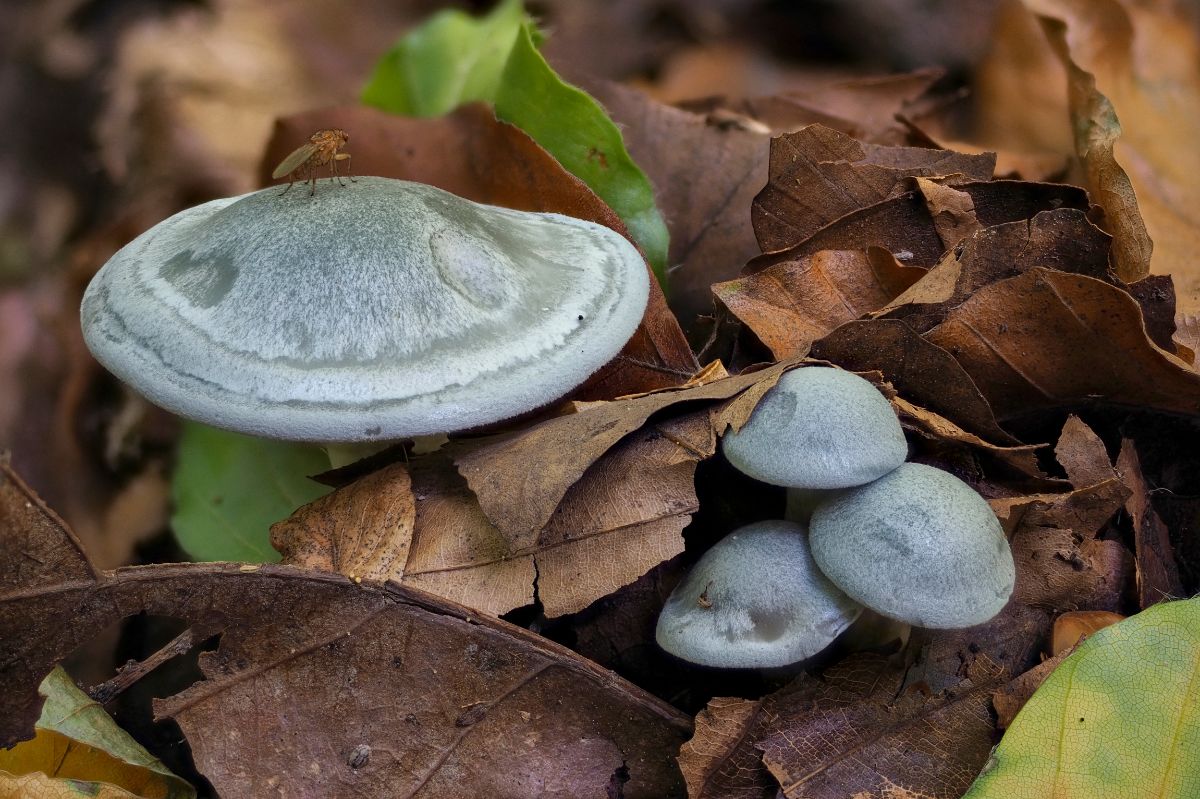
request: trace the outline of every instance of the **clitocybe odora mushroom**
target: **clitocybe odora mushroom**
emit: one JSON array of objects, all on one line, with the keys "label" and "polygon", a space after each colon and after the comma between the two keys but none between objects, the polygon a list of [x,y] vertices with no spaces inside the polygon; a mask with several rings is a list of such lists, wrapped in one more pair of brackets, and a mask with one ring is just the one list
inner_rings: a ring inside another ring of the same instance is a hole
[{"label": "clitocybe odora mushroom", "polygon": [[816,654],[830,644],[863,610],[817,570],[807,544],[803,526],[788,521],[766,521],[743,526],[718,542],[704,554],[667,600],[657,623],[656,640],[663,649],[691,663],[724,668],[768,668],[791,664]]},{"label": "clitocybe odora mushroom", "polygon": [[646,306],[649,284],[643,258],[625,238],[600,225],[556,214],[523,212],[477,204],[427,185],[366,176],[344,190],[280,196],[275,188],[199,205],[165,220],[124,247],[98,273],[84,295],[81,318],[87,344],[100,362],[150,400],[181,415],[219,427],[271,438],[319,442],[380,441],[458,431],[517,416],[561,397],[616,355],[638,326]]},{"label": "clitocybe odora mushroom", "polygon": [[987,502],[967,484],[948,473],[926,465],[907,463],[871,484],[847,490],[818,506],[812,516],[809,540],[814,558],[824,575],[856,601],[886,616],[919,626],[935,628],[967,627],[989,620],[1005,606],[1014,588],[1015,568],[1009,544],[999,523]]},{"label": "clitocybe odora mushroom", "polygon": [[742,429],[728,432],[722,440],[723,452],[732,465],[743,473],[765,483],[789,488],[789,518],[805,522],[813,504],[827,496],[827,491],[861,485],[876,480],[901,465],[907,456],[907,441],[890,403],[870,382],[850,372],[828,367],[808,367],[791,370],[763,397]]}]

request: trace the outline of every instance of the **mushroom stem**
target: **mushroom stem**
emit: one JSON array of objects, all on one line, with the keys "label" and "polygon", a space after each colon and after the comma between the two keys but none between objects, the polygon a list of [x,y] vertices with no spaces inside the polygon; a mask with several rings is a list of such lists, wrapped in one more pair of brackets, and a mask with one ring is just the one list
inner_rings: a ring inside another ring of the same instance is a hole
[{"label": "mushroom stem", "polygon": [[820,489],[788,488],[786,494],[786,508],[784,516],[786,520],[805,525],[808,524],[815,509],[823,502],[841,493],[841,489]]},{"label": "mushroom stem", "polygon": [[397,444],[402,440],[412,441],[411,454],[418,455],[432,453],[444,446],[450,440],[444,432],[398,440],[381,440],[365,442],[337,443],[328,443],[323,446],[332,468],[336,469],[356,462],[376,454]]},{"label": "mushroom stem", "polygon": [[329,460],[331,468],[336,469],[354,463],[384,450],[396,443],[395,441],[384,440],[380,441],[340,443],[328,443],[322,446]]}]

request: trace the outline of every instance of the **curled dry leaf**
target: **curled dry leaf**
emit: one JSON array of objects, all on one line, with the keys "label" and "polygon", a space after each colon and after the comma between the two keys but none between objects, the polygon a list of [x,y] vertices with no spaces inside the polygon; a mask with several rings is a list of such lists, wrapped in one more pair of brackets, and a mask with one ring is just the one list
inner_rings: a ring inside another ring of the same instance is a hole
[{"label": "curled dry leaf", "polygon": [[968,193],[956,190],[950,185],[923,177],[917,177],[916,181],[918,189],[924,197],[933,221],[935,229],[946,250],[951,250],[960,242],[982,229],[975,212],[973,199]]},{"label": "curled dry leaf", "polygon": [[[760,256],[747,264],[744,273],[755,273],[775,264],[825,250],[851,250],[879,246],[901,257],[907,266],[933,267],[946,252],[925,201],[918,192],[910,191],[848,213],[821,228],[789,249]],[[970,195],[977,219],[985,227],[1032,218],[1042,211],[1064,208],[1086,211],[1088,204],[1086,192],[1076,187],[1015,181],[989,181],[957,184],[955,188]]]},{"label": "curled dry leaf", "polygon": [[1071,415],[1067,419],[1055,448],[1055,458],[1066,471],[1069,481],[1075,489],[1081,489],[1104,482],[1118,476],[1109,459],[1105,445],[1098,435],[1077,416]]},{"label": "curled dry leaf", "polygon": [[713,294],[780,359],[806,355],[811,344],[842,324],[884,307],[925,274],[925,270],[901,265],[891,253],[875,246],[865,251],[824,251],[773,265],[760,272],[711,286]]},{"label": "curled dry leaf", "polygon": [[1125,506],[1132,520],[1134,535],[1134,553],[1136,569],[1136,583],[1139,606],[1144,609],[1161,601],[1182,598],[1185,593],[1168,528],[1151,504],[1150,488],[1142,471],[1135,443],[1129,439],[1124,439],[1116,465],[1116,472],[1130,493]]},{"label": "curled dry leaf", "polygon": [[[456,445],[458,471],[444,452],[413,458],[409,464],[392,464],[306,506],[272,528],[272,541],[288,564],[343,573],[352,578],[393,581],[417,587],[495,616],[534,601],[534,586],[548,618],[575,612],[643,575],[654,566],[683,551],[682,531],[699,505],[693,482],[696,463],[715,454],[718,439],[728,425],[740,426],[787,364],[749,375],[713,381],[690,388],[583,406],[579,412],[552,419],[477,450],[462,442]],[[733,401],[644,426],[651,414],[682,402],[706,401],[711,405],[734,397]],[[529,470],[530,457],[542,465]]]},{"label": "curled dry leaf", "polygon": [[1037,267],[1023,274],[988,285],[946,314],[945,321],[925,334],[928,340],[950,352],[970,375],[1001,421],[1008,415],[1096,400],[1155,408],[1163,411],[1193,414],[1200,412],[1200,377],[1175,356],[1158,348],[1146,337],[1139,306],[1127,292],[1094,278]]},{"label": "curled dry leaf", "polygon": [[[488,518],[517,546],[529,546],[549,520],[570,487],[579,480],[592,463],[624,437],[641,427],[652,414],[682,402],[726,400],[753,389],[753,402],[743,409],[745,416],[730,422],[740,427],[761,394],[770,388],[786,370],[798,364],[791,360],[757,372],[722,379],[693,388],[667,391],[592,406],[581,412],[547,420],[509,436],[457,451],[455,465],[466,479]],[[541,464],[539,469],[527,468],[533,462]]]},{"label": "curled dry leaf", "polygon": [[752,703],[726,698],[714,699],[697,720],[697,736],[685,746],[680,755],[690,789],[701,788],[700,797],[759,797],[772,795],[768,778],[774,777],[784,797],[809,799],[859,797],[881,799],[898,795],[958,799],[985,761],[992,744],[993,729],[988,702],[991,691],[1007,680],[1006,672],[984,656],[974,660],[964,675],[944,675],[953,688],[939,693],[920,688],[905,689],[905,668],[877,655],[859,654],[831,668],[820,679],[805,674],[783,689]]},{"label": "curled dry leaf", "polygon": [[980,231],[964,241],[960,251],[949,253],[919,281],[877,315],[903,319],[918,332],[924,333],[944,319],[946,312],[962,303],[981,288],[1000,280],[1022,274],[1034,267],[1046,267],[1060,271],[1088,275],[1101,280],[1112,281],[1108,271],[1108,256],[1111,238],[1088,220],[1083,211],[1072,207],[1038,212],[1030,219],[995,225]]},{"label": "curled dry leaf", "polygon": [[[355,172],[427,183],[475,201],[523,210],[561,213],[601,224],[628,235],[619,217],[584,184],[517,127],[498,121],[490,109],[476,103],[435,119],[403,118],[360,106],[326,108],[279,119],[259,169],[260,182],[268,184],[270,169],[316,129],[341,128],[353,133]],[[640,326],[620,354],[570,395],[581,400],[601,399],[680,385],[699,367],[655,280],[651,280],[650,303]]]},{"label": "curled dry leaf", "polygon": [[[1184,8],[1171,4],[1146,4],[1119,0],[1098,4],[1076,4],[1050,0],[1028,0],[1027,5],[1044,20],[1052,20],[1047,36],[1068,65],[1069,86],[1073,94],[1087,92],[1089,102],[1081,103],[1072,95],[1071,112],[1076,130],[1112,138],[1112,154],[1103,153],[1102,169],[1125,171],[1136,195],[1135,214],[1125,220],[1114,218],[1126,203],[1110,206],[1111,201],[1125,199],[1124,194],[1098,197],[1114,224],[1145,221],[1145,227],[1155,244],[1151,269],[1158,274],[1173,273],[1179,286],[1181,315],[1190,316],[1200,311],[1200,273],[1196,268],[1194,254],[1200,243],[1200,228],[1195,181],[1190,178],[1200,166],[1193,138],[1200,123],[1200,80],[1193,67],[1200,57],[1200,44]],[[1098,118],[1094,111],[1095,94],[1111,104],[1109,116]],[[1141,261],[1142,274],[1122,275],[1127,281],[1144,275],[1146,261]],[[1089,178],[1095,177],[1089,164]]]},{"label": "curled dry leaf", "polygon": [[100,630],[124,617],[143,612],[184,618],[202,638],[220,632],[220,647],[200,658],[205,679],[155,704],[156,716],[175,718],[188,738],[197,767],[224,797],[337,795],[524,796],[540,791],[569,796],[601,796],[620,783],[626,798],[683,796],[683,782],[673,757],[692,726],[687,718],[614,675],[533,634],[418,591],[391,584],[358,586],[345,578],[279,566],[244,567],[233,564],[161,565],[95,573],[64,527],[6,467],[0,474],[0,512],[5,522],[4,545],[15,557],[0,560],[0,634],[10,655],[0,665],[6,691],[0,694],[0,745],[30,736],[40,705],[36,687],[52,665]]},{"label": "curled dry leaf", "polygon": [[812,126],[771,139],[769,181],[752,203],[752,219],[759,246],[764,253],[779,252],[807,239],[823,227],[847,214],[895,196],[908,190],[911,177],[957,176],[957,182],[990,180],[995,164],[994,154],[970,155],[935,149],[910,147],[889,147],[862,143],[844,134],[821,125]]},{"label": "curled dry leaf", "polygon": [[1055,618],[1050,650],[1052,656],[1056,659],[1060,659],[1085,637],[1098,630],[1116,623],[1124,619],[1122,615],[1107,611],[1068,611]]}]

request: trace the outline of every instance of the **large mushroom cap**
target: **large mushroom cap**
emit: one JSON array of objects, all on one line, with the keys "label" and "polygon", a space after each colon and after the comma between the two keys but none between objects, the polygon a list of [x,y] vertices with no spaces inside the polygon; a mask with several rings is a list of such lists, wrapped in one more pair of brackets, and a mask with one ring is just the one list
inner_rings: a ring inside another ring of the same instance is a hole
[{"label": "large mushroom cap", "polygon": [[396,438],[460,430],[516,416],[560,397],[617,354],[639,324],[648,299],[648,274],[641,256],[625,238],[600,225],[555,214],[521,212],[473,203],[427,185],[366,176],[345,188],[322,186],[313,198],[301,190],[282,195],[277,188],[207,203],[166,219],[119,251],[90,283],[81,310],[87,344],[104,365],[155,403],[185,416],[217,426],[269,437],[330,442]]},{"label": "large mushroom cap", "polygon": [[723,451],[731,464],[749,476],[768,484],[807,489],[833,489],[861,485],[883,476],[903,463],[907,455],[907,442],[889,402],[871,383],[853,373],[829,367],[810,367],[791,370],[764,396],[743,428],[727,433],[722,440]]},{"label": "large mushroom cap", "polygon": [[1010,547],[1000,525],[986,501],[969,486],[949,473],[925,465],[908,463],[869,485],[849,489],[817,507],[810,522],[810,545],[818,566],[837,586],[859,602],[884,615],[924,627],[941,628],[967,627],[989,620],[1005,606],[1014,587],[1015,569]]},{"label": "large mushroom cap", "polygon": [[766,668],[791,664],[824,650],[863,610],[838,589],[816,567],[807,545],[803,526],[785,521],[764,521],[739,528],[708,550],[671,594],[659,617],[655,638],[665,650],[689,662],[723,668]]}]

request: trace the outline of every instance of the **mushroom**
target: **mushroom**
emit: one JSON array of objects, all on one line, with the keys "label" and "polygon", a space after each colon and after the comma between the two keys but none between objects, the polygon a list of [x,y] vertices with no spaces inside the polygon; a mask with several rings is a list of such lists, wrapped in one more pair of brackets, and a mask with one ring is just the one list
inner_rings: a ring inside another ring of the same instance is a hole
[{"label": "mushroom", "polygon": [[809,551],[803,526],[787,521],[764,521],[741,527],[718,542],[704,554],[669,597],[658,620],[655,639],[663,649],[687,661],[701,665],[729,668],[767,668],[792,664],[822,650],[857,617],[863,609],[839,590],[818,570]]},{"label": "mushroom", "polygon": [[989,620],[1005,606],[1014,588],[1015,568],[1009,544],[991,508],[973,488],[947,472],[921,464],[907,463],[869,485],[848,489],[816,508],[810,524],[810,544],[815,561],[826,576],[854,600],[882,614],[918,626],[937,628],[967,627]]},{"label": "mushroom", "polygon": [[907,456],[907,441],[890,403],[870,382],[848,371],[827,367],[809,367],[789,370],[761,400],[742,429],[726,433],[722,441],[723,452],[732,465],[750,477],[774,485],[788,487],[788,519],[806,522],[814,507],[828,496],[828,491],[861,485],[876,480],[901,465]]},{"label": "mushroom", "polygon": [[645,263],[635,247],[608,227],[556,214],[524,212],[478,204],[423,184],[366,176],[349,190],[280,196],[277,188],[205,203],[164,220],[119,251],[92,280],[82,302],[82,325],[88,346],[103,365],[150,400],[178,414],[214,426],[271,438],[318,442],[383,441],[458,431],[514,417],[558,399],[616,355],[637,328],[647,303],[649,285]]}]

